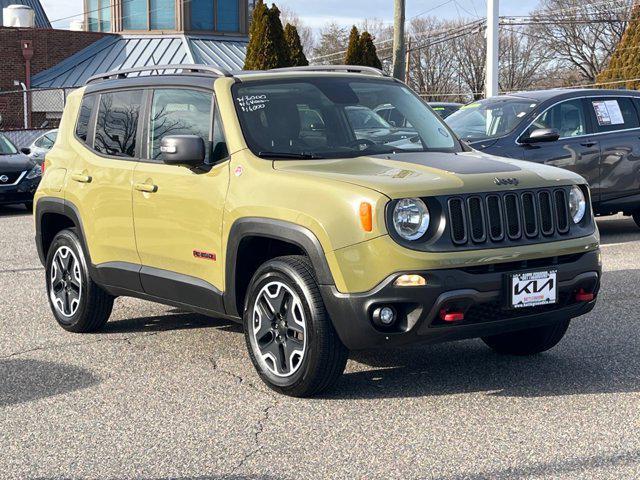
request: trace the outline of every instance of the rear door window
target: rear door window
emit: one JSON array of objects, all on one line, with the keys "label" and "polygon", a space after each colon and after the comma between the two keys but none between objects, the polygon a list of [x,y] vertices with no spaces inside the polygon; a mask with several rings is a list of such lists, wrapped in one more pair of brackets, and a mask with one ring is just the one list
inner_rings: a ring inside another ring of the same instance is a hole
[{"label": "rear door window", "polygon": [[595,130],[600,133],[605,132],[609,132],[639,127],[640,123],[636,109],[631,98],[625,97],[605,97],[601,98],[590,98],[588,102],[591,113],[594,119]]},{"label": "rear door window", "polygon": [[94,150],[100,153],[111,156],[132,158],[136,156],[136,143],[142,99],[142,90],[127,90],[101,94],[98,109],[95,131]]}]

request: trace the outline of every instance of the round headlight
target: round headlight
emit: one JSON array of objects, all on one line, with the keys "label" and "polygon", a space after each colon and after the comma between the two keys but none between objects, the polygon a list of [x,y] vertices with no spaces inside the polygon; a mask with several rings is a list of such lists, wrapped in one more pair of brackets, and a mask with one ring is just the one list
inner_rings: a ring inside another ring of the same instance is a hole
[{"label": "round headlight", "polygon": [[393,211],[393,224],[396,231],[404,240],[416,240],[423,236],[429,227],[430,217],[429,210],[423,201],[417,198],[408,198],[397,201]]},{"label": "round headlight", "polygon": [[584,217],[586,210],[586,200],[583,191],[579,187],[574,185],[571,189],[569,199],[569,208],[570,214],[575,224],[579,223]]}]

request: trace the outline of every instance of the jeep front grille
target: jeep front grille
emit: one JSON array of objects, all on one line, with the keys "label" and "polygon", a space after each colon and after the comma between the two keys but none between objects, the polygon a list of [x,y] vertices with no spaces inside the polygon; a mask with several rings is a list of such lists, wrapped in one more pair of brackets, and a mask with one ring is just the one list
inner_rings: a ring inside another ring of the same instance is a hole
[{"label": "jeep front grille", "polygon": [[542,241],[547,237],[567,234],[570,230],[568,196],[564,188],[546,190],[493,193],[482,195],[458,196],[450,197],[447,202],[451,241],[456,245],[479,245],[500,242],[507,239],[512,242],[537,240]]}]

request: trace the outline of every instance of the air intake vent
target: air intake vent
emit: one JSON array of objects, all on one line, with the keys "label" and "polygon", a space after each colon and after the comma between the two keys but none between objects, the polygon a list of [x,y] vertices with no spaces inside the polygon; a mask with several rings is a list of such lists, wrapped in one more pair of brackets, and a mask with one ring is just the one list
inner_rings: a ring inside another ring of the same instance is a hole
[{"label": "air intake vent", "polygon": [[459,244],[466,243],[467,239],[466,230],[466,226],[463,200],[459,198],[453,198],[449,200],[449,211],[452,239],[454,243]]},{"label": "air intake vent", "polygon": [[521,195],[522,202],[523,220],[525,233],[529,238],[537,236],[538,232],[536,208],[534,195],[530,192],[526,192]]},{"label": "air intake vent", "polygon": [[514,193],[509,193],[504,196],[505,215],[507,224],[507,233],[510,239],[516,239],[521,236],[520,215],[518,205],[518,198]]},{"label": "air intake vent", "polygon": [[547,236],[552,235],[554,231],[553,224],[553,212],[551,202],[551,194],[546,191],[541,191],[538,195],[539,202],[540,206],[540,220],[541,230],[543,235]]},{"label": "air intake vent", "polygon": [[492,241],[500,241],[504,239],[504,234],[502,208],[500,198],[496,195],[489,195],[487,198],[488,220],[490,237]]},{"label": "air intake vent", "polygon": [[472,241],[478,243],[486,241],[485,224],[485,217],[482,199],[476,196],[468,198],[468,201],[469,220],[471,232],[471,237]]},{"label": "air intake vent", "polygon": [[564,233],[568,232],[569,228],[569,220],[567,196],[565,190],[556,190],[554,194],[555,195],[556,213],[557,228],[560,233]]}]

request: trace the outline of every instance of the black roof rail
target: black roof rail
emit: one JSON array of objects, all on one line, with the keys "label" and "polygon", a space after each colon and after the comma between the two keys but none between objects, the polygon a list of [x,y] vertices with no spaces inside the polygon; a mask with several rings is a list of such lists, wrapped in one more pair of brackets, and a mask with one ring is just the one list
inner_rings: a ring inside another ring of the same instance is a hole
[{"label": "black roof rail", "polygon": [[315,65],[309,66],[286,67],[274,69],[270,71],[305,71],[328,72],[336,72],[359,73],[380,76],[388,76],[381,70],[373,67],[352,65]]},{"label": "black roof rail", "polygon": [[153,65],[113,71],[95,75],[86,80],[86,84],[112,79],[121,79],[126,78],[131,74],[137,74],[147,72],[159,72],[169,70],[181,70],[184,72],[199,73],[203,73],[218,77],[231,77],[232,74],[223,69],[206,65],[190,64],[169,64],[165,65]]}]

